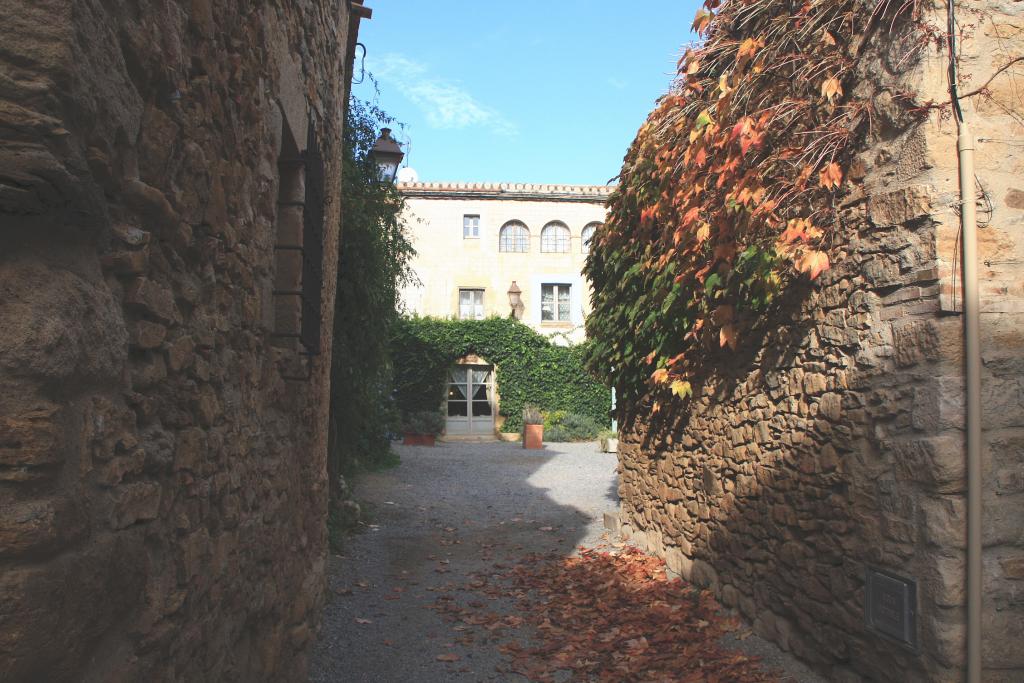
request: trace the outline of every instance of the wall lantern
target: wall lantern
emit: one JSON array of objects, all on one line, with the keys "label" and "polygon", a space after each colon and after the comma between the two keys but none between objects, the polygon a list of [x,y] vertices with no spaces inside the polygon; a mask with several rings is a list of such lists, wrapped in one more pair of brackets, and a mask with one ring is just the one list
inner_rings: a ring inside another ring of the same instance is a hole
[{"label": "wall lantern", "polygon": [[391,128],[382,128],[380,136],[378,137],[369,153],[372,162],[377,166],[379,182],[394,183],[399,166],[405,155],[398,144],[391,135]]},{"label": "wall lantern", "polygon": [[522,291],[518,286],[515,280],[513,281],[508,291],[509,300],[512,311],[512,315],[513,319],[521,319],[524,306],[523,306],[521,297]]}]

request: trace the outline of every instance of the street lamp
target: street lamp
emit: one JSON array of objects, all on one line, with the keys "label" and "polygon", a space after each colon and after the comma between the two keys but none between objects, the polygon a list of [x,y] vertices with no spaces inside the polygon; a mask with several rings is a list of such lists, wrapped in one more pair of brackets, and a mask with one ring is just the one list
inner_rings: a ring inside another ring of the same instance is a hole
[{"label": "street lamp", "polygon": [[375,142],[369,154],[372,161],[378,169],[378,180],[381,182],[394,183],[398,169],[404,155],[399,145],[391,135],[391,128],[382,128],[381,133]]},{"label": "street lamp", "polygon": [[522,291],[517,285],[516,281],[513,281],[508,291],[509,300],[512,311],[512,315],[513,319],[520,319],[522,314],[523,306],[521,298]]}]

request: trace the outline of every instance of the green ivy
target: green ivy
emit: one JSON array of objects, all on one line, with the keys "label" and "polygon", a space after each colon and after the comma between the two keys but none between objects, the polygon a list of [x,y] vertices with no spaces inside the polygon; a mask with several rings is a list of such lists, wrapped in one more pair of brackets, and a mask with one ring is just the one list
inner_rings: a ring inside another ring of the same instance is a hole
[{"label": "green ivy", "polygon": [[500,400],[499,413],[507,418],[501,430],[515,433],[522,427],[522,409],[525,404],[535,404],[543,410],[561,410],[591,417],[603,426],[608,426],[611,403],[610,390],[594,379],[585,369],[583,359],[588,343],[566,347],[555,345],[526,325],[516,320],[494,317],[483,320],[457,320],[426,317],[413,317],[399,319],[393,327],[391,345],[397,406],[403,411],[437,410],[443,402],[449,370],[458,359],[470,354],[478,355],[496,367],[495,377]]},{"label": "green ivy", "polygon": [[335,310],[331,378],[329,465],[332,487],[338,474],[361,468],[377,468],[396,461],[390,447],[390,434],[397,430],[397,415],[392,402],[391,366],[387,344],[392,322],[398,318],[398,289],[413,276],[408,266],[414,251],[406,235],[402,214],[404,201],[394,184],[377,182],[377,168],[368,155],[382,125],[390,124],[392,119],[378,108],[354,98],[350,102],[345,128],[342,182],[343,210]]}]

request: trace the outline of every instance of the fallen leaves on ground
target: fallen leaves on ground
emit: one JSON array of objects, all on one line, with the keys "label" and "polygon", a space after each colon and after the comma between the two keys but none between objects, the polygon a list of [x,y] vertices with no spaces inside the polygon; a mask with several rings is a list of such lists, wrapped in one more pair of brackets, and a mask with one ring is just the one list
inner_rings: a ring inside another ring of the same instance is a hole
[{"label": "fallen leaves on ground", "polygon": [[500,599],[512,599],[516,614],[498,614],[485,608],[479,600],[465,605],[450,596],[441,596],[434,607],[451,620],[478,627],[504,641],[498,649],[512,660],[510,669],[534,681],[554,681],[558,672],[571,672],[573,680],[620,681],[684,681],[690,683],[759,683],[777,680],[775,675],[759,666],[758,659],[721,646],[721,638],[738,627],[736,620],[723,616],[710,593],[701,592],[677,579],[667,580],[663,561],[630,547],[612,552],[599,548],[582,548],[576,557],[530,556],[510,569],[472,576],[466,588],[489,597],[492,611]]},{"label": "fallen leaves on ground", "polygon": [[448,653],[444,654],[440,654],[436,656],[436,661],[451,662],[455,662],[460,660],[462,658],[458,655],[453,653]]}]

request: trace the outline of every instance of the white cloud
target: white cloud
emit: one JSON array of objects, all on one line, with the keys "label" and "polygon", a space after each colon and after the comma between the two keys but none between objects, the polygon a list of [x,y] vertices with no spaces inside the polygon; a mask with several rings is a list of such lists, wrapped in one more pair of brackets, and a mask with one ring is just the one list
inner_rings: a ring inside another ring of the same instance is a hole
[{"label": "white cloud", "polygon": [[608,85],[618,90],[623,90],[628,86],[628,82],[622,79],[614,77],[608,77],[607,80]]},{"label": "white cloud", "polygon": [[439,129],[458,129],[470,127],[483,127],[502,135],[515,135],[518,131],[516,125],[508,120],[498,111],[481,103],[460,86],[430,74],[426,67],[399,54],[389,53],[368,61],[369,70],[381,81],[394,85],[407,97],[423,111],[429,124]]}]

